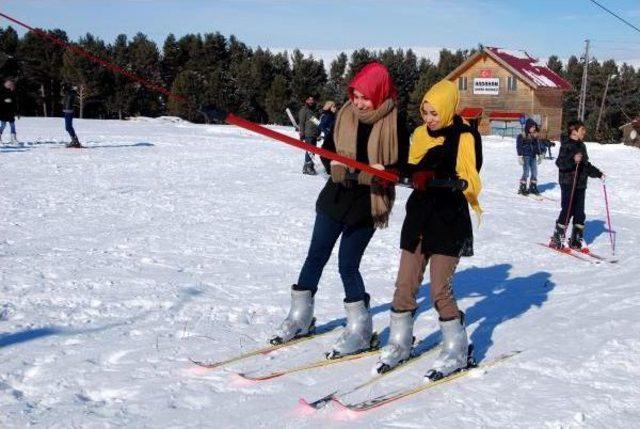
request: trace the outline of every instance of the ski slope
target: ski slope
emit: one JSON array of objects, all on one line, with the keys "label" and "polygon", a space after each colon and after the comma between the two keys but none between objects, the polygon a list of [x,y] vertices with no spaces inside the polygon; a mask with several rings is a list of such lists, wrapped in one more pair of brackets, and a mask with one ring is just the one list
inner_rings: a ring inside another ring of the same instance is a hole
[{"label": "ski slope", "polygon": [[[169,118],[132,121],[76,120],[75,127],[87,150],[63,149],[66,137],[62,119],[24,118],[17,122],[19,139],[28,145],[0,149],[0,427],[94,428],[127,427],[423,428],[531,428],[630,428],[640,421],[640,300],[639,283],[640,151],[631,147],[587,144],[592,162],[609,175],[607,182],[619,263],[590,264],[535,245],[549,239],[560,204],[515,195],[521,169],[516,160],[514,138],[485,137],[482,204],[484,211],[481,226],[475,225],[475,256],[462,260],[454,281],[459,304],[467,313],[468,330],[480,362],[517,349],[524,352],[506,362],[368,413],[347,413],[332,406],[310,413],[298,406],[298,398],[313,400],[333,391],[356,385],[370,377],[375,356],[253,384],[239,381],[234,372],[276,370],[321,358],[340,331],[294,347],[215,370],[203,370],[190,363],[189,358],[214,361],[262,346],[288,310],[290,284],[294,283],[305,257],[313,223],[315,200],[326,178],[301,175],[303,152],[234,127],[195,125]],[[386,340],[389,306],[399,259],[398,243],[408,189],[400,188],[389,228],[376,233],[363,259],[362,270],[372,301],[375,328]],[[316,299],[316,316],[321,327],[343,324],[342,291],[335,255],[326,267]],[[611,255],[601,183],[591,179],[587,195],[587,240],[595,254]],[[356,394],[353,401],[416,381],[425,372],[433,355]],[[437,316],[428,303],[428,275],[423,286],[415,336],[425,344],[437,341]],[[558,200],[557,170],[551,160],[540,165],[539,186],[545,196]],[[294,136],[293,128],[275,127]]]}]

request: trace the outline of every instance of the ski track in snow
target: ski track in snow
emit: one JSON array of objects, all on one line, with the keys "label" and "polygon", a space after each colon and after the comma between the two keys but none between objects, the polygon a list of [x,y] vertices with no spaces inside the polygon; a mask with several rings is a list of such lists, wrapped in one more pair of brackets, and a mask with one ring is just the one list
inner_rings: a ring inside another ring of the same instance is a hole
[{"label": "ski track in snow", "polygon": [[[255,384],[238,382],[233,371],[269,371],[320,358],[337,333],[297,347],[211,371],[193,367],[188,358],[213,361],[261,346],[288,311],[289,287],[296,279],[305,256],[314,218],[315,199],[327,178],[301,176],[302,152],[234,127],[197,125],[169,120],[112,121],[76,120],[76,130],[88,149],[66,150],[63,119],[23,118],[16,124],[23,147],[0,147],[0,365],[0,427],[88,428],[93,427],[367,427],[374,428],[520,427],[525,428],[634,427],[640,419],[640,344],[638,231],[640,151],[631,147],[588,144],[591,161],[610,175],[607,184],[616,238],[617,264],[589,264],[547,251],[534,243],[548,241],[560,204],[515,195],[521,170],[516,160],[514,138],[485,137],[482,204],[485,211],[480,228],[475,224],[475,256],[462,260],[454,281],[461,308],[467,312],[469,333],[480,361],[518,348],[525,351],[508,362],[375,411],[356,415],[341,413],[331,406],[310,415],[297,408],[298,397],[312,399],[369,378],[375,356]],[[375,327],[386,341],[389,305],[399,259],[398,241],[408,190],[400,187],[390,227],[376,233],[362,261],[362,272],[372,299]],[[342,291],[335,254],[325,269],[316,302],[318,325],[343,323]],[[587,240],[595,253],[609,255],[610,248],[601,183],[591,179],[587,195]],[[428,358],[355,395],[378,394],[421,378],[432,358]],[[417,341],[437,342],[437,317],[428,304],[428,287],[421,289]],[[540,166],[539,185],[545,196],[560,200],[556,165],[547,160]],[[294,136],[292,127],[273,127]]]}]

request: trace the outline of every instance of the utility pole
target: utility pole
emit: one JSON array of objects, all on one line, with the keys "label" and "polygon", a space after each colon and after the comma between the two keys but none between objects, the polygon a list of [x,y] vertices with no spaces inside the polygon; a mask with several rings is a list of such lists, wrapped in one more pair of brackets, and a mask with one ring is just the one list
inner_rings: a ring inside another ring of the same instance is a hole
[{"label": "utility pole", "polygon": [[596,136],[597,137],[601,120],[605,103],[606,98],[610,81],[614,78],[618,76],[614,74],[610,74],[607,79],[601,104],[595,130]]},{"label": "utility pole", "polygon": [[590,41],[588,38],[585,42],[585,52],[583,74],[582,79],[580,96],[578,110],[578,116],[581,121],[584,121],[585,113],[586,93],[588,78],[588,65],[590,60],[589,56],[590,52]]}]

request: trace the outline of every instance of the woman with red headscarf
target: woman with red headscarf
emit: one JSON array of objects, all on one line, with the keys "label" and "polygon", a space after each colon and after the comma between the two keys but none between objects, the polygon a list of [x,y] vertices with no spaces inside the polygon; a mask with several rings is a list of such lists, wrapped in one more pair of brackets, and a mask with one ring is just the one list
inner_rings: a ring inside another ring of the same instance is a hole
[{"label": "woman with red headscarf", "polygon": [[[331,177],[321,192],[316,203],[316,218],[308,254],[299,276],[298,282],[291,287],[292,298],[289,314],[271,340],[272,344],[279,344],[312,333],[315,327],[314,308],[314,298],[322,272],[339,237],[342,236],[339,251],[339,270],[345,293],[344,305],[348,324],[327,356],[331,358],[362,352],[376,345],[369,305],[370,298],[366,291],[359,267],[364,252],[376,229],[386,227],[395,197],[394,187],[381,186],[370,173],[354,170],[339,162],[331,161]],[[349,100],[340,110],[337,116],[333,137],[337,153],[382,170],[396,165],[399,159],[406,159],[406,149],[408,145],[408,134],[400,124],[396,101],[397,93],[388,71],[384,65],[374,62],[366,65],[351,81],[348,88]]]}]

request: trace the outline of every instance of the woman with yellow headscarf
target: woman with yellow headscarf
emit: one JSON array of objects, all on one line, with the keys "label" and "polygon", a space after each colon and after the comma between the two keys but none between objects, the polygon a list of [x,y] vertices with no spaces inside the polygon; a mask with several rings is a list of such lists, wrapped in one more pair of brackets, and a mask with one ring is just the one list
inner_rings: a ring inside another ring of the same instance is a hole
[{"label": "woman with yellow headscarf", "polygon": [[[412,136],[408,164],[414,190],[408,200],[401,236],[402,251],[390,318],[390,337],[388,345],[384,348],[376,368],[379,373],[385,372],[407,360],[411,354],[413,343],[413,323],[417,305],[416,298],[427,264],[430,265],[430,295],[432,304],[438,313],[443,338],[441,352],[426,376],[434,381],[466,367],[472,358],[464,325],[464,314],[459,309],[453,294],[451,281],[461,256],[473,255],[473,234],[468,205],[480,216],[481,211],[478,199],[481,188],[479,173],[482,159],[480,135],[455,114],[459,100],[458,88],[454,83],[444,80],[433,86],[424,96],[420,108],[424,124],[416,128]],[[457,186],[441,187],[442,183],[458,184]]]}]

